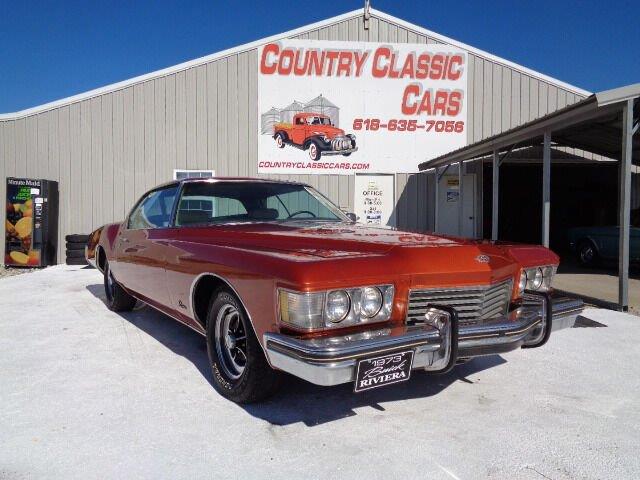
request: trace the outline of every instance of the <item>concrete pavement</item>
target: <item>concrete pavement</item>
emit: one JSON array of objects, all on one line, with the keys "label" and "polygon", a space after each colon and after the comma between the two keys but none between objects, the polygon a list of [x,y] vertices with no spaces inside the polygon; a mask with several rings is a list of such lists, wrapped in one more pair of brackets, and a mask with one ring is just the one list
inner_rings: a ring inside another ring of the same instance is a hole
[{"label": "concrete pavement", "polygon": [[607,326],[570,329],[555,333],[545,347],[476,359],[444,376],[436,377],[414,372],[410,382],[354,396],[351,385],[323,389],[290,377],[279,395],[267,403],[241,407],[225,400],[211,387],[204,338],[147,307],[121,315],[108,311],[103,302],[102,276],[94,269],[61,266],[0,280],[0,479],[242,478],[455,479],[640,479],[640,321],[637,317],[604,310],[587,310],[585,317]]}]

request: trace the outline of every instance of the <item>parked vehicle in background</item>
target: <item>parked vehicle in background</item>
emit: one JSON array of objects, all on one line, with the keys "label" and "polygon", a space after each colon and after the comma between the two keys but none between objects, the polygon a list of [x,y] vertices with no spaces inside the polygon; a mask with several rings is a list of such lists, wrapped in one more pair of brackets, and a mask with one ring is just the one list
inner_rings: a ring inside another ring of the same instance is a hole
[{"label": "parked vehicle in background", "polygon": [[114,311],[131,310],[138,299],[205,335],[216,390],[235,402],[249,402],[268,397],[276,388],[284,371],[321,386],[352,382],[356,392],[408,380],[413,369],[439,373],[449,371],[457,362],[477,356],[545,345],[552,331],[572,326],[583,302],[554,296],[551,285],[559,259],[552,251],[539,246],[513,245],[405,232],[356,224],[321,194],[306,184],[266,180],[221,178],[217,179],[190,179],[164,184],[143,195],[123,222],[110,224],[93,233],[86,254],[103,273],[107,304]]},{"label": "parked vehicle in background", "polygon": [[[579,227],[568,229],[568,235],[569,247],[574,252],[580,264],[584,266],[592,266],[600,262],[617,261],[619,253],[619,226],[597,226],[595,227]],[[631,212],[631,222],[629,251],[630,261],[635,263],[640,262],[640,209],[636,209]]]},{"label": "parked vehicle in background", "polygon": [[322,155],[338,155],[348,156],[357,150],[355,135],[347,134],[343,130],[332,125],[330,118],[326,115],[315,113],[298,113],[293,118],[293,123],[279,123],[275,125],[273,137],[278,148],[283,148],[287,145],[309,151],[309,157],[314,161],[319,160]]}]

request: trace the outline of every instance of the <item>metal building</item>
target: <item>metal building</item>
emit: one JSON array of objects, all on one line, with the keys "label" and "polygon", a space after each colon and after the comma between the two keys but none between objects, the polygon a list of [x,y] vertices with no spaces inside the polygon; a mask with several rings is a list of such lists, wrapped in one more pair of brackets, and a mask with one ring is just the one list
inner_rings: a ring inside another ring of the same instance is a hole
[{"label": "metal building", "polygon": [[[212,170],[219,176],[257,176],[257,146],[260,129],[257,99],[258,48],[265,43],[285,38],[453,45],[468,52],[467,143],[476,142],[571,104],[587,96],[588,92],[379,11],[359,9],[327,20],[102,88],[19,112],[0,115],[0,180],[8,176],[44,178],[60,181],[60,254],[64,248],[64,234],[89,232],[99,225],[123,218],[139,196],[154,185],[171,179],[174,169]],[[396,174],[394,221],[399,228],[417,231],[432,230],[434,225],[434,194],[433,175]],[[280,175],[312,184],[342,207],[353,209],[354,175]],[[482,236],[481,214],[477,214],[472,235]],[[4,197],[4,181],[0,185],[0,197]],[[475,181],[480,182],[482,175],[475,175]],[[472,175],[474,166],[466,171]],[[475,206],[480,211],[482,201]]]}]

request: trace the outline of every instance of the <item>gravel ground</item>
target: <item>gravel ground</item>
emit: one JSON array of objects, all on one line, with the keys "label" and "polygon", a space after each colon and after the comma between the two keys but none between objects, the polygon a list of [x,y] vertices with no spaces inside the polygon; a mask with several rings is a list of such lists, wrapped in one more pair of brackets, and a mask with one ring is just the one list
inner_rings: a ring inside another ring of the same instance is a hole
[{"label": "gravel ground", "polygon": [[637,317],[605,310],[585,310],[584,316],[605,326],[557,331],[543,348],[477,358],[444,376],[435,377],[415,372],[409,382],[355,396],[350,385],[322,388],[291,378],[271,402],[241,407],[221,398],[212,387],[203,337],[146,307],[120,315],[108,310],[103,303],[102,277],[90,268],[60,266],[0,281],[0,479],[247,478],[448,479],[639,479],[640,475],[640,323]]},{"label": "gravel ground", "polygon": [[0,279],[7,277],[9,277],[26,273],[34,272],[34,269],[26,268],[15,268],[7,267],[3,265],[0,265]]}]

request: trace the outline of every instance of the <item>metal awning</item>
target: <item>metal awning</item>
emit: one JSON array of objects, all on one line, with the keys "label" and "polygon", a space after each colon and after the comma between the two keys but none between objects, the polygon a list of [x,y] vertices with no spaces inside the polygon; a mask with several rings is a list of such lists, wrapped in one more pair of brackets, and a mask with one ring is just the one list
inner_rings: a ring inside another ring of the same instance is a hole
[{"label": "metal awning", "polygon": [[[621,157],[622,145],[620,141],[622,129],[622,106],[628,100],[636,100],[634,110],[634,118],[637,119],[640,113],[640,106],[637,101],[640,96],[640,83],[594,94],[581,101],[502,133],[424,162],[419,165],[420,171],[490,155],[496,150],[501,151],[510,149],[514,145],[518,148],[543,144],[544,131],[553,131],[553,145],[571,147],[617,159]],[[634,163],[640,162],[640,137],[634,137],[632,148]]]},{"label": "metal awning", "polygon": [[[640,136],[634,135],[640,127],[640,83],[594,94],[581,101],[502,133],[424,162],[419,165],[419,171],[435,169],[436,177],[441,177],[441,166],[446,170],[451,164],[459,164],[458,171],[461,180],[463,162],[481,159],[491,156],[493,165],[492,239],[497,240],[498,235],[499,169],[503,161],[516,149],[542,146],[543,179],[542,186],[543,207],[542,218],[542,245],[549,246],[550,185],[552,146],[575,148],[620,161],[619,198],[619,223],[620,227],[619,250],[619,308],[625,311],[628,307],[628,281],[631,191],[631,164],[640,165]],[[462,221],[461,197],[459,203],[459,225]],[[438,207],[436,202],[436,231],[438,227]]]}]

